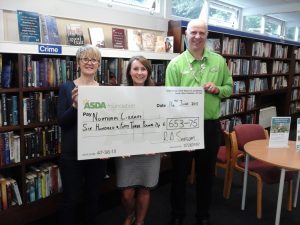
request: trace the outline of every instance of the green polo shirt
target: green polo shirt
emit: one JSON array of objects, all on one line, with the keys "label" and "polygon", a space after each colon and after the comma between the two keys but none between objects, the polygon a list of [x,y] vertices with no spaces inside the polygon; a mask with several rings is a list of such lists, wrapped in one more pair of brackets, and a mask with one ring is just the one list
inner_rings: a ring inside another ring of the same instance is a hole
[{"label": "green polo shirt", "polygon": [[204,101],[204,120],[214,119],[218,119],[220,115],[220,104],[221,98],[228,97],[232,94],[232,88],[233,82],[232,77],[228,69],[225,59],[220,55],[216,53],[209,51],[205,49],[202,60],[196,60],[188,50],[187,50],[175,58],[171,60],[167,67],[166,72],[166,77],[165,86],[178,86],[193,87],[202,86],[208,82],[213,82],[218,88],[220,92],[216,95],[205,92]]}]

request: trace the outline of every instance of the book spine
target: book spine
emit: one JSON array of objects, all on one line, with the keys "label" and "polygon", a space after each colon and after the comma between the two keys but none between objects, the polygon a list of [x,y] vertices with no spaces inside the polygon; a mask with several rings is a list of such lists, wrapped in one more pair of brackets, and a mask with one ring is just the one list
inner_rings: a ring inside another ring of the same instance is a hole
[{"label": "book spine", "polygon": [[18,185],[16,181],[17,180],[11,179],[12,188],[14,195],[15,198],[18,205],[22,205],[22,200],[19,189]]},{"label": "book spine", "polygon": [[1,82],[2,84],[0,85],[4,88],[9,88],[11,87],[12,73],[13,68],[13,64],[11,60],[8,60],[3,66],[2,71]]},{"label": "book spine", "polygon": [[6,183],[6,179],[2,178],[0,178],[0,185],[2,197],[2,209],[5,210],[8,208],[7,194]]},{"label": "book spine", "polygon": [[9,136],[8,132],[4,132],[6,133],[3,133],[4,139],[4,159],[5,165],[11,164],[10,163],[10,151],[9,140]]},{"label": "book spine", "polygon": [[7,113],[7,109],[6,100],[7,100],[6,95],[7,94],[3,93],[1,95],[1,109],[2,119],[2,123],[4,126],[8,125]]},{"label": "book spine", "polygon": [[12,95],[12,125],[18,125],[18,97],[14,95],[13,97]]}]

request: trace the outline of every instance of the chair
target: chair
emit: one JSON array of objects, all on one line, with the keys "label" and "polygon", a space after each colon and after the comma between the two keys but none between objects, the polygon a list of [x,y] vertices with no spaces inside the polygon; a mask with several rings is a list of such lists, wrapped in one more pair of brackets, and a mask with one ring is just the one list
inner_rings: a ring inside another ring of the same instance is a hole
[{"label": "chair", "polygon": [[[218,151],[216,165],[216,175],[217,173],[217,168],[220,168],[225,170],[223,193],[224,198],[228,199],[229,197],[229,191],[228,189],[229,185],[228,180],[229,182],[230,177],[232,177],[231,155],[230,146],[230,139],[229,134],[227,131],[223,131],[224,144],[220,146],[219,150]],[[195,162],[193,159],[192,163],[192,167],[191,172],[189,177],[189,181],[192,185],[195,181],[195,175],[196,177],[195,170]]]},{"label": "chair", "polygon": [[229,189],[228,191],[229,185],[229,180],[231,176],[232,178],[232,172],[233,172],[231,164],[231,153],[230,136],[228,132],[227,131],[223,131],[224,143],[224,145],[221,145],[218,151],[216,165],[216,176],[217,174],[217,169],[220,168],[225,170],[224,184],[223,191],[223,197],[227,199],[229,198]]},{"label": "chair", "polygon": [[[245,153],[244,150],[244,145],[249,142],[254,140],[269,139],[268,131],[264,129],[261,125],[255,124],[241,124],[234,127],[233,131],[230,135],[231,148],[232,162],[232,169],[237,171],[244,172],[244,168],[245,164],[243,161]],[[267,184],[272,184],[279,183],[280,177],[280,170],[279,168],[266,163],[255,159],[250,159],[248,166],[248,174],[256,178],[257,184],[257,218],[261,219],[262,215],[262,194],[263,182]],[[292,209],[292,184],[293,172],[287,172],[286,174],[285,181],[288,181],[288,210],[291,211]],[[232,177],[230,177],[228,187],[230,195],[230,192],[232,181]]]}]

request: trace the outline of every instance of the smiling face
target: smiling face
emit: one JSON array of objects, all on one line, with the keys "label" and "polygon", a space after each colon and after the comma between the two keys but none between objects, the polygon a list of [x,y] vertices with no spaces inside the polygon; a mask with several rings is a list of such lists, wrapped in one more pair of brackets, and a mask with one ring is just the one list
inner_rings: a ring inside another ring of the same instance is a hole
[{"label": "smiling face", "polygon": [[201,51],[202,52],[205,46],[207,38],[208,33],[207,29],[207,25],[204,21],[200,20],[192,20],[188,25],[186,32],[186,36],[188,41],[188,47],[190,51],[195,52]]},{"label": "smiling face", "polygon": [[92,55],[88,54],[83,54],[79,61],[79,65],[80,69],[82,75],[92,75],[94,76],[99,66],[99,63],[100,59]]},{"label": "smiling face", "polygon": [[148,76],[148,72],[146,68],[140,61],[136,60],[134,60],[131,65],[130,74],[130,75],[132,79],[134,87],[135,86],[144,86],[146,80]]}]

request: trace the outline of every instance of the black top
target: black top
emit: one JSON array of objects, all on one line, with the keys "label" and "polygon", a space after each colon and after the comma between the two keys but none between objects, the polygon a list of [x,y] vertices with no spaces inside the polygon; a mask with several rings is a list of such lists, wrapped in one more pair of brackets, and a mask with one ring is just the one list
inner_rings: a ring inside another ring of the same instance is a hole
[{"label": "black top", "polygon": [[65,159],[69,159],[76,160],[77,158],[77,110],[72,105],[72,97],[71,93],[75,86],[74,81],[68,81],[61,85],[59,89],[59,97],[57,111],[58,124],[60,125],[61,129],[61,141],[62,149],[61,158]]}]

